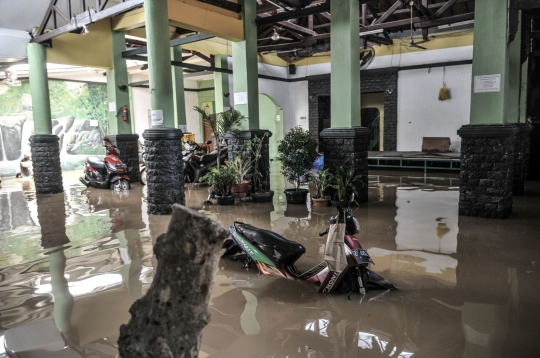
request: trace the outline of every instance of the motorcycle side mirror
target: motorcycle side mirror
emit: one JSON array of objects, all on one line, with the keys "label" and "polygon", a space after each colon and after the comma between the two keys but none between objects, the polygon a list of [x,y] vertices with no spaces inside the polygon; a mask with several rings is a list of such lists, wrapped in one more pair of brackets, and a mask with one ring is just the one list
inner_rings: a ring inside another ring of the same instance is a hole
[{"label": "motorcycle side mirror", "polygon": [[210,140],[208,140],[204,143],[208,145],[213,143],[212,142],[211,140]]}]

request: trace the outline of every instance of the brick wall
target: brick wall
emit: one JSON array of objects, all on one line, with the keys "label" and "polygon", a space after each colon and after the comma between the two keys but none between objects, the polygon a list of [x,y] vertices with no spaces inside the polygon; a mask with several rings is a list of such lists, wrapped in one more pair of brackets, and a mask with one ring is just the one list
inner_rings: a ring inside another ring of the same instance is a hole
[{"label": "brick wall", "polygon": [[[361,74],[361,94],[370,93],[384,92],[384,150],[396,150],[397,140],[397,91],[398,71],[384,71],[374,70],[372,71],[363,71]],[[319,102],[319,96],[330,96],[330,75],[308,80],[309,121],[309,130],[317,139],[322,129],[322,120],[325,113],[320,113],[321,109]]]}]

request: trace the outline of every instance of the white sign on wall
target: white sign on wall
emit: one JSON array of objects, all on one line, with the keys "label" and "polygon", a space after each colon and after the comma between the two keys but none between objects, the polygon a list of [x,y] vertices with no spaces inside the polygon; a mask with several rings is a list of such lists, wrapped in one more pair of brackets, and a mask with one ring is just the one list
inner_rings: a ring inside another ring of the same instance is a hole
[{"label": "white sign on wall", "polygon": [[116,102],[109,102],[109,112],[116,112]]},{"label": "white sign on wall", "polygon": [[234,104],[237,105],[247,104],[248,102],[247,92],[237,92],[239,93],[234,93]]},{"label": "white sign on wall", "polygon": [[90,120],[90,126],[93,127],[98,127],[99,125],[99,124],[98,120]]},{"label": "white sign on wall", "polygon": [[486,93],[501,92],[501,74],[492,75],[474,76],[474,93]]},{"label": "white sign on wall", "polygon": [[151,120],[151,124],[152,126],[161,125],[163,124],[163,110],[151,110],[150,113]]}]

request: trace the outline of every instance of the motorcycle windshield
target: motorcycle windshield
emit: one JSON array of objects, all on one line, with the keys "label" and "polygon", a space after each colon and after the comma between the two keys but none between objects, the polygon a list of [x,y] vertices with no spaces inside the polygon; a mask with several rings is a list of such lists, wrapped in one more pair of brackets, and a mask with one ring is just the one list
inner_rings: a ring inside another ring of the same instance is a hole
[{"label": "motorcycle windshield", "polygon": [[365,249],[353,249],[352,251],[353,255],[358,263],[361,264],[370,264],[368,263],[374,264],[373,260],[371,258]]}]

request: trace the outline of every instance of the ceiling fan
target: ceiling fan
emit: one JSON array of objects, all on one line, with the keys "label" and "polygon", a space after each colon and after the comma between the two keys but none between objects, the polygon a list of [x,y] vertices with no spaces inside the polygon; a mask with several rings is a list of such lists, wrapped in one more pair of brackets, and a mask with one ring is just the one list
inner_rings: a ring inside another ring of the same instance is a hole
[{"label": "ceiling fan", "polygon": [[411,24],[410,37],[410,41],[407,45],[403,45],[412,48],[417,48],[422,50],[426,50],[428,49],[420,45],[422,44],[429,41],[430,40],[427,40],[419,42],[415,42],[413,38],[413,29],[414,31],[413,22],[413,11],[414,1],[411,0],[409,3],[411,11],[411,19],[410,26]]},{"label": "ceiling fan", "polygon": [[272,36],[260,39],[257,40],[260,41],[270,39],[274,41],[283,40],[289,41],[293,41],[293,39],[292,38],[284,37],[279,34],[275,28],[274,28]]}]

